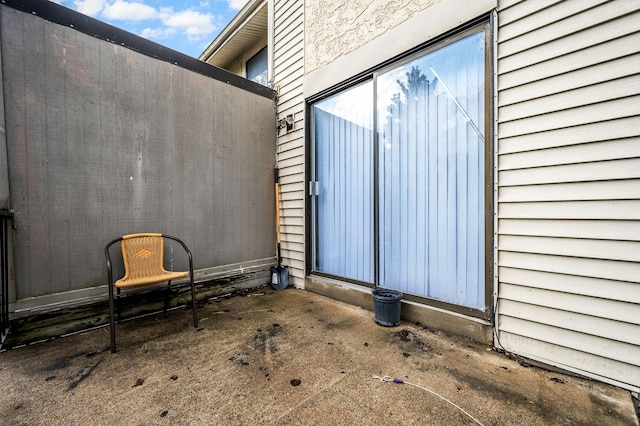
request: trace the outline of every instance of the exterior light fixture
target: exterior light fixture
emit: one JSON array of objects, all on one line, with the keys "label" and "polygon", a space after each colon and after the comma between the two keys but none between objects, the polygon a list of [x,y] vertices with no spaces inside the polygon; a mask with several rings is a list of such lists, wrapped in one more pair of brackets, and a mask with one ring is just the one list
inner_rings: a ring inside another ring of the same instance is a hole
[{"label": "exterior light fixture", "polygon": [[294,126],[294,116],[295,115],[291,114],[285,117],[285,118],[278,120],[277,125],[278,129],[286,128],[287,131],[292,130]]}]

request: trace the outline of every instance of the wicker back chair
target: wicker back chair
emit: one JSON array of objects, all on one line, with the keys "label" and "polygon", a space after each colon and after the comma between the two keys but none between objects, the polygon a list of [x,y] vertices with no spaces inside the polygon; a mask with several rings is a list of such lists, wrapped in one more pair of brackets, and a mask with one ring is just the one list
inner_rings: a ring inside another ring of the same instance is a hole
[{"label": "wicker back chair", "polygon": [[[110,336],[111,352],[116,352],[115,323],[114,298],[119,296],[121,289],[131,287],[166,282],[170,285],[171,281],[189,276],[191,288],[194,327],[198,327],[198,321],[196,307],[195,289],[192,254],[183,241],[173,236],[157,233],[140,233],[126,235],[113,240],[106,245],[104,249],[107,267],[110,316]],[[189,271],[167,271],[164,267],[164,245],[165,239],[174,240],[182,246],[189,259]],[[117,242],[121,243],[122,254],[125,271],[125,276],[114,282],[113,277],[112,264],[109,249]],[[114,287],[117,291],[117,296],[114,296]]]}]

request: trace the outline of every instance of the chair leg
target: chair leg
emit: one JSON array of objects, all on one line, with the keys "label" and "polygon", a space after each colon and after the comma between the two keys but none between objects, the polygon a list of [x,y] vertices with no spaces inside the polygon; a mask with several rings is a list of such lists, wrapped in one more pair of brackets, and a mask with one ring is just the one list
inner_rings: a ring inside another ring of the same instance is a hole
[{"label": "chair leg", "polygon": [[113,286],[109,282],[109,297],[110,319],[110,347],[111,353],[115,353],[117,351],[116,346],[115,326],[114,309],[114,303]]},{"label": "chair leg", "polygon": [[195,286],[193,274],[191,272],[190,279],[191,284],[192,304],[194,326],[194,327],[198,328],[198,322],[196,305]]},{"label": "chair leg", "polygon": [[118,323],[121,322],[121,305],[120,300],[121,290],[118,286],[117,290],[117,294],[115,298],[116,300],[117,315]]},{"label": "chair leg", "polygon": [[169,306],[169,302],[171,295],[171,289],[170,284],[171,286],[171,280],[169,280],[167,284],[167,287],[165,292],[164,307],[164,312],[166,315]]}]

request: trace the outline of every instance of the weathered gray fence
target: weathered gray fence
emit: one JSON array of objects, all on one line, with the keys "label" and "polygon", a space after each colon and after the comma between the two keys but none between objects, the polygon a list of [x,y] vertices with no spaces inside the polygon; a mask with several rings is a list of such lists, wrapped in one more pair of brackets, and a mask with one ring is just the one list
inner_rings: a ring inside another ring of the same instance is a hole
[{"label": "weathered gray fence", "polygon": [[[273,167],[275,160],[275,116],[273,99],[190,70],[5,5],[0,5],[0,50],[4,112],[0,116],[0,151],[6,147],[7,162],[0,152],[0,178],[8,174],[8,186],[0,181],[0,208],[10,205],[16,216],[12,236],[12,299],[19,300],[61,293],[57,300],[107,283],[102,248],[107,241],[123,234],[138,232],[162,232],[181,237],[193,251],[196,270],[221,272],[231,265],[267,263],[275,254]],[[180,258],[176,258],[178,269],[186,266]]]}]

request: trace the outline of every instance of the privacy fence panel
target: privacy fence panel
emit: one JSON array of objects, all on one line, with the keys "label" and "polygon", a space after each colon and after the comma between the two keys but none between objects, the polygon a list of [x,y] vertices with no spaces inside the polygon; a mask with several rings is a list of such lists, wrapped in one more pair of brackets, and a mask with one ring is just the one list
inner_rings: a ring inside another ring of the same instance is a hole
[{"label": "privacy fence panel", "polygon": [[[99,38],[6,6],[0,6],[1,46],[11,208],[16,212],[13,239],[16,297],[20,299],[104,285],[106,278],[102,249],[107,241],[123,234],[139,232],[163,232],[182,238],[193,252],[196,270],[274,257],[275,251],[273,172],[275,157],[275,120],[273,99]],[[187,259],[171,258],[174,268],[185,268]]]}]

